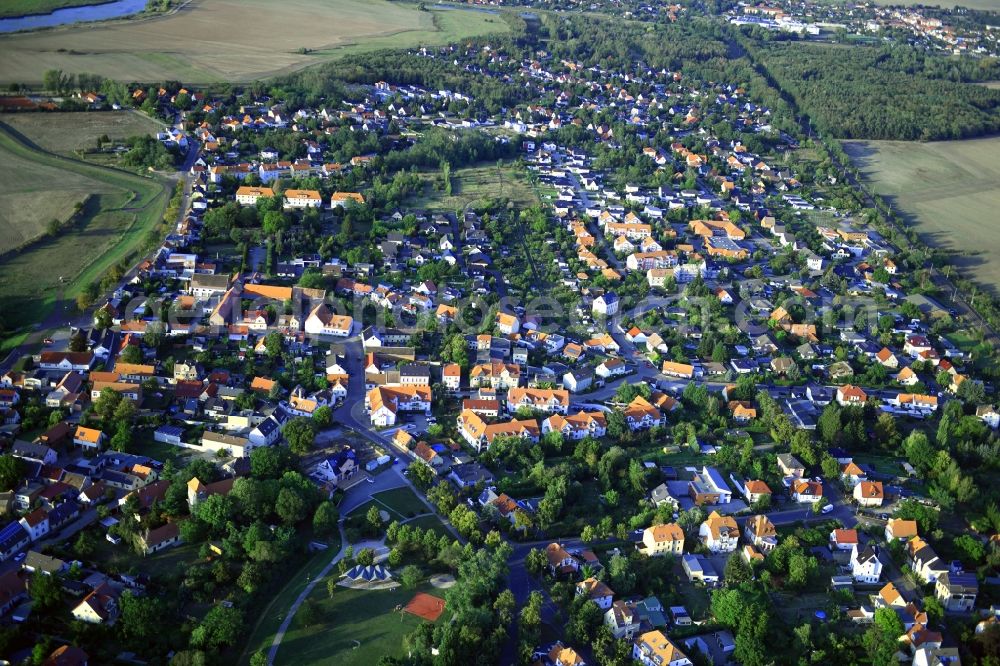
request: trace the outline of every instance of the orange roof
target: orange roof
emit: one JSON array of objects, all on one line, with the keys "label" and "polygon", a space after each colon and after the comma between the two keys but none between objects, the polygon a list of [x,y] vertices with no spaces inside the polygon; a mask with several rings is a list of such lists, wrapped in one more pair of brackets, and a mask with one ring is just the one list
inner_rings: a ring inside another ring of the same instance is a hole
[{"label": "orange roof", "polygon": [[75,434],[74,439],[94,444],[98,444],[103,434],[100,430],[78,426]]},{"label": "orange roof", "polygon": [[331,196],[331,202],[340,202],[352,200],[359,204],[363,204],[366,203],[362,194],[353,192],[334,192]]},{"label": "orange roof", "polygon": [[887,528],[890,534],[895,538],[908,538],[918,536],[918,527],[916,521],[892,518],[887,521]]},{"label": "orange roof", "polygon": [[684,535],[683,529],[676,523],[670,523],[651,526],[645,531],[652,535],[654,542],[658,543],[684,541]]},{"label": "orange roof", "polygon": [[283,301],[291,299],[293,295],[293,289],[290,287],[286,287],[274,285],[252,284],[246,284],[243,289],[244,296],[257,295],[266,298]]},{"label": "orange roof", "polygon": [[252,390],[259,391],[270,392],[276,384],[275,380],[262,377],[254,377],[249,388]]},{"label": "orange roof", "polygon": [[836,529],[834,532],[834,539],[839,544],[854,544],[858,543],[858,532],[854,529]]}]

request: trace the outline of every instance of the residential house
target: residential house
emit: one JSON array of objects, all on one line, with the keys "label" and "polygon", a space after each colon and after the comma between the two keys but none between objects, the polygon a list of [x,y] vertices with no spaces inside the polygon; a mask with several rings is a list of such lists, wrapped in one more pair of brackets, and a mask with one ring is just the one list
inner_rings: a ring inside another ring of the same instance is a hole
[{"label": "residential house", "polygon": [[844,385],[837,388],[836,399],[841,406],[858,405],[863,405],[868,399],[867,394],[859,387],[851,385]]},{"label": "residential house", "polygon": [[72,615],[75,619],[85,623],[113,625],[117,619],[119,614],[118,599],[118,593],[106,581],[93,590],[76,606],[72,610]]},{"label": "residential house", "polygon": [[555,431],[562,433],[563,437],[568,440],[577,441],[586,437],[601,438],[606,434],[606,418],[604,413],[599,411],[585,412],[581,410],[578,414],[563,416],[557,413],[542,421],[542,435]]},{"label": "residential house", "polygon": [[139,544],[145,555],[151,554],[178,544],[181,542],[179,527],[177,523],[168,523],[160,527],[149,530],[139,537]]},{"label": "residential house", "polygon": [[859,545],[859,540],[857,530],[853,529],[834,529],[830,535],[830,548],[834,550],[851,551]]},{"label": "residential house", "polygon": [[862,481],[853,487],[853,496],[856,502],[863,507],[877,507],[882,505],[885,497],[883,486],[881,482]]},{"label": "residential house", "polygon": [[885,540],[889,542],[897,540],[902,541],[918,536],[918,529],[916,521],[893,518],[888,519],[885,529]]},{"label": "residential house", "polygon": [[736,550],[739,534],[739,529],[735,520],[730,516],[724,516],[714,510],[701,525],[699,531],[699,536],[710,551],[715,552],[732,552]]},{"label": "residential house", "polygon": [[801,478],[805,476],[805,466],[796,458],[790,454],[782,454],[777,454],[777,464],[782,474],[786,477],[790,477]]},{"label": "residential house", "polygon": [[555,575],[576,573],[579,569],[579,563],[577,559],[568,553],[562,545],[558,543],[550,543],[546,548],[546,555],[550,572]]},{"label": "residential house", "polygon": [[610,609],[605,612],[604,619],[604,623],[610,630],[615,639],[620,640],[631,640],[634,634],[639,630],[641,623],[639,616],[635,611],[634,606],[622,601],[615,601]]},{"label": "residential house", "polygon": [[823,487],[821,483],[802,479],[797,479],[792,484],[791,489],[792,499],[797,502],[802,503],[815,503],[823,500]]},{"label": "residential house", "polygon": [[661,411],[640,395],[638,395],[623,409],[623,415],[627,424],[632,431],[647,429],[663,424],[663,417]]},{"label": "residential house", "polygon": [[745,530],[745,536],[754,546],[764,552],[768,552],[774,549],[777,545],[777,532],[775,527],[771,521],[764,515],[757,515],[747,519]]},{"label": "residential house", "polygon": [[522,408],[537,410],[551,414],[567,414],[569,407],[569,391],[562,389],[510,388],[507,395],[507,411],[512,414]]},{"label": "residential house", "polygon": [[647,556],[682,555],[684,551],[684,531],[678,524],[673,523],[650,526],[643,531],[641,552]]},{"label": "residential house", "polygon": [[614,595],[613,590],[605,583],[593,577],[582,580],[576,584],[576,596],[585,596],[595,603],[600,608],[605,611],[611,607]]},{"label": "residential house", "polygon": [[978,591],[978,582],[975,574],[969,573],[959,573],[945,572],[937,580],[935,587],[935,595],[947,612],[967,613],[973,611]]},{"label": "residential house", "polygon": [[632,654],[632,658],[644,666],[692,666],[691,660],[659,630],[655,630],[641,634],[635,639]]},{"label": "residential house", "polygon": [[91,450],[98,451],[102,449],[106,440],[106,436],[99,430],[82,426],[78,426],[74,435],[74,445]]},{"label": "residential house", "polygon": [[877,550],[872,546],[867,546],[861,551],[856,544],[852,549],[850,563],[851,574],[856,582],[868,584],[876,584],[881,578],[883,565],[879,558]]}]

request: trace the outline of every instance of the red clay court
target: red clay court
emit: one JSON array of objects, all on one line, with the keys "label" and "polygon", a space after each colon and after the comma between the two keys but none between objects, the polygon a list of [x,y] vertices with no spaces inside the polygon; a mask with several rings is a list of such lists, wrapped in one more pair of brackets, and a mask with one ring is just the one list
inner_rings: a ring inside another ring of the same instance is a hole
[{"label": "red clay court", "polygon": [[436,621],[444,611],[446,602],[442,599],[426,593],[419,592],[407,603],[403,610],[407,612],[432,622]]}]

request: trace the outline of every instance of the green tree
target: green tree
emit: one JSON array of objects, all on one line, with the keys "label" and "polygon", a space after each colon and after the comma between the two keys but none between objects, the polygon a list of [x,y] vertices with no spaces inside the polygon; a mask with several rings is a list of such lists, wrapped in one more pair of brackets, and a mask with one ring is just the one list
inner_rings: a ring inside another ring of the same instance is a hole
[{"label": "green tree", "polygon": [[275,511],[282,521],[289,525],[296,524],[306,517],[308,509],[308,504],[298,493],[289,488],[282,488],[278,493],[275,507]]},{"label": "green tree", "polygon": [[313,528],[315,535],[323,537],[336,533],[339,514],[337,506],[330,501],[323,501],[318,505],[313,517]]},{"label": "green tree", "polygon": [[283,433],[291,451],[299,455],[305,455],[311,451],[314,443],[315,437],[314,423],[310,420],[304,417],[296,417],[289,421],[285,426]]},{"label": "green tree", "polygon": [[7,491],[15,489],[20,483],[24,476],[26,467],[24,461],[20,458],[8,454],[0,455],[0,491]]},{"label": "green tree", "polygon": [[312,416],[313,423],[318,430],[329,428],[332,422],[332,411],[330,407],[325,405],[317,408],[314,412]]},{"label": "green tree", "polygon": [[366,516],[366,521],[373,532],[377,533],[381,532],[383,526],[383,522],[379,508],[373,504],[368,510]]},{"label": "green tree", "polygon": [[423,576],[420,567],[413,565],[408,565],[403,568],[400,573],[400,581],[403,586],[408,589],[413,589],[419,584]]}]

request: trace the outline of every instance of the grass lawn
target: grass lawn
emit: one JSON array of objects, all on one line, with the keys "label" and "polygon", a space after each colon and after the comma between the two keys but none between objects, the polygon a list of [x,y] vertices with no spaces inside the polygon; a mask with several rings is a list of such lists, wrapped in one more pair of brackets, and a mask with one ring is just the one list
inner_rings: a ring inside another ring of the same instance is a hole
[{"label": "grass lawn", "polygon": [[184,568],[199,558],[200,544],[184,544],[163,550],[147,556],[139,555],[124,542],[117,545],[112,544],[104,538],[105,530],[100,525],[92,528],[98,536],[94,541],[94,551],[84,559],[89,562],[97,562],[103,571],[135,571],[146,574],[153,578],[169,576],[179,568]]},{"label": "grass lawn", "polygon": [[[325,541],[331,545],[328,550],[316,553],[305,562],[299,570],[292,575],[281,589],[274,594],[258,616],[252,631],[245,644],[244,651],[238,661],[244,664],[248,663],[251,655],[257,651],[269,649],[277,632],[289,609],[308,583],[316,578],[323,569],[339,551],[341,545],[339,536],[333,536]],[[317,589],[322,587],[325,594],[325,583],[317,584]]]},{"label": "grass lawn", "polygon": [[61,69],[67,72],[90,72],[117,80],[146,81],[180,80],[190,85],[218,82],[241,82],[273,77],[336,58],[383,49],[397,49],[448,44],[470,36],[509,32],[510,26],[501,16],[478,11],[419,11],[416,4],[373,0],[283,0],[279,3],[268,0],[192,0],[180,11],[162,16],[145,16],[0,36],[0,48],[6,56],[0,60],[0,82],[39,83],[47,69]]},{"label": "grass lawn", "polygon": [[[90,191],[79,222],[0,260],[0,311],[17,314],[9,322],[29,329],[47,316],[57,304],[68,315],[75,311],[73,300],[86,285],[99,279],[108,268],[120,261],[134,258],[139,245],[161,220],[170,192],[165,182],[93,165],[38,150],[0,124],[0,173],[7,184],[5,196],[29,197],[25,201],[0,200],[0,209],[9,210],[11,206],[28,208],[34,216],[31,224],[44,227],[51,218],[31,203],[48,200],[49,195],[74,186]],[[26,173],[12,174],[17,164],[25,164]],[[20,182],[14,178],[24,179],[33,174],[34,182]],[[3,235],[3,220],[0,216],[0,243]]]},{"label": "grass lawn", "polygon": [[183,467],[194,453],[192,450],[157,441],[153,439],[151,431],[139,430],[134,438],[133,447],[130,451],[134,454],[148,456],[162,462],[172,461],[178,467]]},{"label": "grass lawn", "polygon": [[796,626],[813,618],[813,613],[817,610],[824,610],[830,603],[830,597],[824,593],[814,593],[805,592],[793,594],[779,593],[772,594],[773,607],[786,623]]},{"label": "grass lawn", "polygon": [[710,593],[707,588],[694,586],[694,584],[686,580],[686,575],[681,572],[680,575],[685,577],[685,579],[679,579],[677,585],[677,590],[683,598],[683,604],[693,620],[701,620],[707,616],[710,608]]},{"label": "grass lawn", "polygon": [[409,487],[400,487],[374,494],[372,498],[389,510],[399,515],[403,518],[408,518],[430,512],[427,507],[414,493]]},{"label": "grass lawn", "polygon": [[871,465],[878,473],[896,476],[904,476],[905,472],[902,467],[900,460],[892,457],[886,457],[864,454],[855,455],[855,462]]},{"label": "grass lawn", "polygon": [[[318,584],[310,597],[319,604],[321,620],[315,626],[302,627],[296,615],[276,655],[275,664],[335,663],[339,666],[371,666],[383,655],[402,656],[402,639],[424,621],[416,617],[395,611],[396,607],[407,603],[418,590],[408,590],[401,587],[393,590],[353,590],[339,587],[332,598],[328,595],[325,584]],[[442,593],[429,587],[423,590],[438,595]],[[447,611],[439,621],[447,616]]]},{"label": "grass lawn", "polygon": [[449,532],[439,518],[432,515],[428,515],[412,520],[406,524],[412,527],[418,527],[423,530],[432,529],[439,536],[445,536],[452,539],[454,535]]},{"label": "grass lawn", "polygon": [[[84,5],[99,4],[102,0],[5,0],[0,5],[0,17],[14,17],[32,14],[47,14],[59,9]],[[103,0],[107,2],[112,0]]]},{"label": "grass lawn", "polygon": [[[409,202],[413,207],[436,211],[445,211],[452,212],[463,209],[470,204],[474,206],[490,199],[508,198],[517,207],[526,208],[536,205],[539,201],[524,173],[511,166],[497,168],[496,164],[481,164],[452,171],[452,194],[448,195],[434,188],[432,183],[437,181],[441,173],[437,172],[421,174],[426,178],[423,192]],[[465,12],[445,12],[449,13],[467,13]]]},{"label": "grass lawn", "polygon": [[[1000,162],[996,158],[1000,145],[1000,136],[970,140],[921,142],[872,141],[851,141],[843,143],[845,149],[874,189],[903,211],[905,220],[931,245],[954,253],[952,263],[995,295],[1000,281],[1000,242],[989,223],[1000,201]],[[998,0],[989,0],[996,8]]]}]

